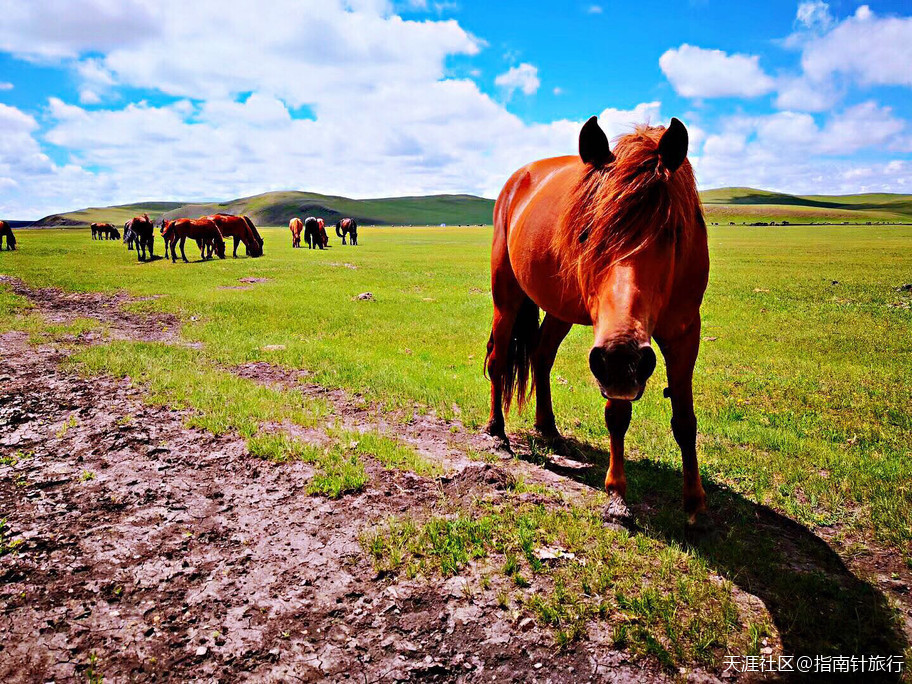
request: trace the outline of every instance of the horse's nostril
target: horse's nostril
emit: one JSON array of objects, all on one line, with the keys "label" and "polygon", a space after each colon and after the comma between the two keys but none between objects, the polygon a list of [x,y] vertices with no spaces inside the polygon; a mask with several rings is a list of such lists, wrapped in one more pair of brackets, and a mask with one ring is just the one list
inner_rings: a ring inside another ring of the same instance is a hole
[{"label": "horse's nostril", "polygon": [[606,378],[607,367],[607,352],[601,347],[595,347],[590,351],[589,360],[590,370],[595,378],[604,383]]},{"label": "horse's nostril", "polygon": [[644,385],[654,371],[657,363],[656,355],[650,346],[640,348],[641,356],[637,366],[637,379],[640,385]]}]

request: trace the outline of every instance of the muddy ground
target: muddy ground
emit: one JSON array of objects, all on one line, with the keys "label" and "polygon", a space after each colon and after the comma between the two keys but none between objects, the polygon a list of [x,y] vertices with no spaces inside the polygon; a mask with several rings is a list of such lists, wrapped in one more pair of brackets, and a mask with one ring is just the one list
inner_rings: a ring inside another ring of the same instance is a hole
[{"label": "muddy ground", "polygon": [[[301,462],[274,464],[247,455],[244,439],[185,428],[185,413],[144,405],[142,394],[125,380],[81,377],[60,367],[73,345],[101,341],[101,332],[91,331],[78,340],[33,346],[24,332],[0,334],[0,454],[26,454],[12,465],[0,466],[0,515],[18,548],[0,557],[0,682],[82,681],[101,675],[107,681],[542,681],[662,681],[663,673],[605,645],[599,634],[565,652],[556,650],[551,632],[481,596],[466,597],[462,579],[413,581],[377,578],[357,539],[370,522],[432,504],[441,496],[496,495],[517,469],[531,482],[560,483],[564,478],[522,462],[489,465],[468,459],[465,450],[490,448],[487,441],[427,415],[416,419],[400,436],[445,465],[450,476],[440,481],[388,469],[365,458],[370,481],[362,493],[334,501],[305,493],[313,467]],[[121,310],[126,296],[77,295],[30,288],[5,278],[17,293],[28,296],[48,319],[61,323],[83,315],[103,320],[111,337],[175,341],[178,322],[170,317],[141,317]],[[389,423],[359,399],[306,384],[302,376],[301,388],[329,399],[346,427],[381,429]],[[251,364],[235,371],[264,382],[291,382],[267,364]]]},{"label": "muddy ground", "polygon": [[[500,609],[493,599],[464,592],[465,578],[409,580],[377,577],[358,540],[364,528],[391,515],[418,510],[446,498],[503,496],[504,484],[517,478],[557,488],[570,498],[588,491],[566,473],[581,464],[555,457],[558,466],[546,470],[523,460],[503,459],[491,465],[468,457],[493,447],[487,439],[428,414],[385,415],[359,397],[313,385],[303,371],[296,375],[261,362],[227,370],[262,383],[291,386],[329,401],[340,426],[393,433],[443,465],[448,477],[436,480],[386,468],[364,458],[370,481],[362,492],[334,501],[306,494],[313,467],[303,462],[273,464],[248,455],[244,439],[185,428],[186,413],[144,404],[141,390],[109,377],[86,379],[60,365],[75,346],[117,338],[179,342],[179,321],[167,315],[142,316],[124,311],[127,295],[65,294],[53,289],[33,289],[5,276],[3,282],[32,301],[47,319],[61,323],[82,315],[103,321],[105,328],[52,344],[33,345],[25,332],[0,333],[0,455],[26,454],[12,465],[0,465],[0,514],[11,537],[21,541],[14,553],[0,554],[0,682],[122,681],[408,681],[639,682],[666,681],[669,677],[650,663],[613,649],[608,631],[595,626],[586,639],[563,651],[555,648],[553,634],[519,611]],[[713,674],[696,672],[689,679],[718,682]],[[292,427],[299,437],[320,439],[309,431]]]}]

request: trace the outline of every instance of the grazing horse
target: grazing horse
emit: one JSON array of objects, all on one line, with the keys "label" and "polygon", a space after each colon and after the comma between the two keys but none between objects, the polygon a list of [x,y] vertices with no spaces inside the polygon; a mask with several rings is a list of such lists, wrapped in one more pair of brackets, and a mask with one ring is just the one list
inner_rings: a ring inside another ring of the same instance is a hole
[{"label": "grazing horse", "polygon": [[117,228],[112,225],[109,230],[109,236],[111,240],[121,240],[121,235]]},{"label": "grazing horse", "polygon": [[148,247],[148,259],[151,260],[153,256],[154,236],[154,227],[152,222],[146,213],[141,216],[135,217],[129,221],[130,229],[135,236],[135,241],[138,261],[143,261],[147,259],[146,250]]},{"label": "grazing horse", "polygon": [[232,237],[234,242],[233,257],[237,258],[237,250],[239,242],[243,242],[248,255],[252,257],[262,256],[263,241],[250,220],[247,216],[239,216],[219,214],[204,217],[216,224],[224,238]]},{"label": "grazing horse", "polygon": [[319,222],[317,218],[313,217],[307,217],[304,222],[304,239],[310,249],[315,249],[318,247],[322,250],[326,246],[324,242],[323,237],[320,232]]},{"label": "grazing horse", "polygon": [[[640,398],[657,362],[650,340],[655,339],[665,359],[668,385],[664,393],[672,405],[671,429],[683,456],[684,506],[692,521],[705,507],[705,495],[698,470],[692,380],[700,339],[700,307],[708,279],[709,263],[706,228],[693,173],[687,156],[688,136],[685,126],[673,117],[668,128],[643,126],[619,139],[613,152],[594,116],[581,129],[578,155],[539,160],[514,172],[496,200],[491,264],[494,318],[484,366],[491,382],[491,414],[486,430],[509,450],[503,415],[515,398],[521,410],[529,389],[536,393],[535,426],[544,438],[562,446],[551,403],[550,373],[558,347],[574,324],[593,326],[595,342],[589,353],[589,366],[606,401],[605,422],[610,435],[610,464],[604,485],[615,503],[622,504],[627,491],[624,470],[624,438],[631,419],[631,403]],[[539,309],[546,311],[539,326]]]},{"label": "grazing horse", "polygon": [[295,217],[289,221],[289,226],[292,236],[292,248],[300,248],[301,244],[301,235],[304,228],[304,223],[299,218]]},{"label": "grazing horse", "polygon": [[325,223],[323,218],[317,218],[319,236],[323,247],[328,247],[328,235],[325,229]]},{"label": "grazing horse", "polygon": [[163,238],[170,249],[172,263],[176,263],[176,248],[179,240],[182,259],[185,263],[189,263],[186,257],[184,249],[186,240],[188,237],[197,241],[201,251],[201,258],[205,260],[211,258],[213,247],[215,252],[220,259],[225,259],[225,243],[217,224],[208,218],[194,219],[181,218],[171,221],[163,222],[161,233]]},{"label": "grazing horse", "polygon": [[133,221],[132,219],[125,222],[124,225],[123,242],[128,245],[128,250],[132,251],[135,244],[138,251],[138,235],[133,231],[132,226]]},{"label": "grazing horse", "polygon": [[7,251],[12,251],[16,249],[16,239],[11,227],[6,221],[0,220],[0,251],[2,251],[3,238],[6,237],[6,247]]},{"label": "grazing horse", "polygon": [[350,236],[350,244],[355,246],[358,244],[357,239],[357,225],[354,219],[350,218],[343,218],[335,224],[336,232],[337,236],[342,237],[342,244],[346,245],[346,235]]},{"label": "grazing horse", "polygon": [[105,239],[114,239],[112,236],[112,231],[116,231],[115,227],[109,223],[91,223],[90,226],[93,240],[98,239],[98,240]]}]

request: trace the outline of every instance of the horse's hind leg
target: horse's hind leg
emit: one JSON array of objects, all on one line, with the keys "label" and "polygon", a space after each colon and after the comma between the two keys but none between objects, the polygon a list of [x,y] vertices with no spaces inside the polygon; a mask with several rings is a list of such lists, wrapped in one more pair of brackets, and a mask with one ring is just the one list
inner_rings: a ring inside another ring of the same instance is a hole
[{"label": "horse's hind leg", "polygon": [[573,325],[565,322],[547,313],[540,328],[538,343],[532,358],[532,369],[536,391],[536,403],[535,426],[540,435],[546,440],[558,447],[564,440],[557,429],[552,403],[550,379],[550,375],[558,349]]},{"label": "horse's hind leg", "polygon": [[521,409],[524,401],[523,393],[529,368],[529,352],[534,345],[538,327],[538,308],[524,293],[514,275],[506,249],[506,234],[495,238],[492,253],[492,290],[494,309],[492,331],[488,342],[485,369],[491,383],[491,409],[486,431],[499,442],[499,447],[510,450],[508,439],[505,432],[504,408],[509,409],[509,405],[515,394]]}]

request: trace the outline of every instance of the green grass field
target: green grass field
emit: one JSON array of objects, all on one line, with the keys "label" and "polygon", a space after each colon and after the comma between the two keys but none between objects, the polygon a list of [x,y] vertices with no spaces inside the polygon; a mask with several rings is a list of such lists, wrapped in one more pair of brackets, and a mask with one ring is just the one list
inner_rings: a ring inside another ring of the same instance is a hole
[{"label": "green grass field", "polygon": [[[911,227],[754,228],[721,226],[710,229],[711,278],[703,310],[704,338],[695,378],[700,464],[712,506],[730,525],[725,533],[693,543],[680,510],[680,461],[671,433],[661,365],[637,405],[628,437],[630,500],[648,510],[640,534],[683,551],[686,558],[765,598],[788,647],[819,647],[825,652],[858,644],[820,627],[821,620],[863,623],[862,633],[882,634],[889,619],[867,583],[834,569],[832,575],[788,569],[811,557],[827,568],[833,562],[808,532],[801,549],[780,546],[778,533],[792,521],[825,535],[847,555],[895,553],[912,569],[912,400],[912,293],[896,289],[910,280]],[[259,360],[312,371],[311,381],[360,393],[388,408],[419,406],[477,429],[488,416],[488,384],[481,371],[492,312],[488,283],[490,228],[429,228],[363,229],[359,248],[343,247],[334,236],[328,251],[291,250],[287,229],[263,229],[265,258],[170,264],[163,260],[142,264],[118,242],[93,242],[81,231],[19,231],[20,252],[0,254],[0,272],[18,276],[31,285],[164,296],[132,306],[177,313],[184,322],[183,339],[203,343],[200,350],[184,351],[186,364],[232,365]],[[600,397],[586,365],[592,331],[576,327],[562,347],[552,375],[558,428],[585,444],[588,456],[602,463],[608,448]],[[93,348],[76,354],[87,370],[141,378],[165,401],[178,395],[180,404],[217,414],[205,385],[214,374],[189,376],[203,387],[188,391],[157,359],[167,353],[161,344],[114,342],[111,349]],[[22,302],[0,289],[0,329],[24,325],[15,312]],[[250,387],[226,381],[218,386],[220,401],[244,402]],[[259,415],[254,411],[243,425],[201,422],[211,429],[240,429],[251,435]],[[220,289],[247,275],[270,279],[247,290]],[[532,412],[511,418],[508,430],[527,430]],[[278,419],[313,420],[319,405],[299,416],[281,414]],[[598,489],[604,469],[589,476],[588,482]],[[650,540],[640,551],[657,555]],[[368,290],[374,301],[353,299]]]}]

